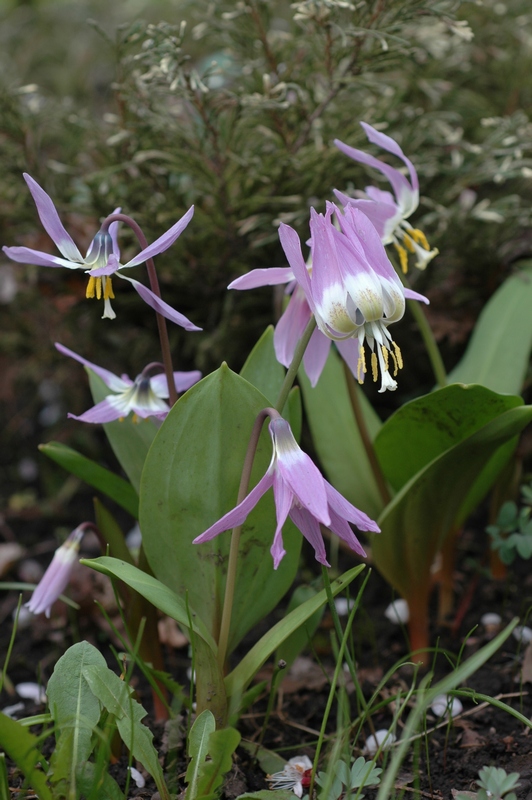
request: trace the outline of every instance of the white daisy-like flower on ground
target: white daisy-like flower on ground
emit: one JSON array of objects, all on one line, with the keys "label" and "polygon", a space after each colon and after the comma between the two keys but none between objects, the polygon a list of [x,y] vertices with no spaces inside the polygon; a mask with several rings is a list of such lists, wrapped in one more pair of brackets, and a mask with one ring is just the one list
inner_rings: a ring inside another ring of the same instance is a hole
[{"label": "white daisy-like flower on ground", "polygon": [[296,796],[302,798],[304,788],[309,788],[312,770],[312,763],[308,756],[304,755],[295,757],[289,760],[282,771],[267,776],[266,779],[270,785],[270,789],[283,789],[293,791]]}]

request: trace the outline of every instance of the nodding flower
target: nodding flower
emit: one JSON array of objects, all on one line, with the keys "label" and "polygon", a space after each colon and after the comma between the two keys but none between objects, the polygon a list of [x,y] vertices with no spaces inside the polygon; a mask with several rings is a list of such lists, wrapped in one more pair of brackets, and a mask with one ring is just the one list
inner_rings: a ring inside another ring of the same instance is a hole
[{"label": "nodding flower", "polygon": [[431,250],[425,235],[421,230],[413,227],[406,221],[419,205],[419,184],[416,170],[397,143],[390,137],[378,131],[369,124],[360,122],[370,142],[374,143],[401,159],[407,167],[410,180],[400,171],[380,160],[337,139],[333,142],[344,154],[357,161],[379,170],[389,180],[394,193],[371,186],[367,186],[361,199],[351,197],[335,189],[335,195],[345,207],[354,207],[364,212],[378,231],[383,244],[393,243],[398,253],[402,271],[407,273],[409,253],[415,256],[417,268],[424,270],[428,264],[439,252],[436,248]]},{"label": "nodding flower", "polygon": [[46,617],[50,617],[51,607],[63,592],[68,584],[73,569],[78,557],[81,542],[87,527],[93,527],[91,523],[83,523],[75,529],[55,552],[51,562],[33,593],[31,599],[25,604],[34,615],[45,613]]},{"label": "nodding flower", "polygon": [[[112,393],[80,416],[69,413],[68,417],[89,423],[105,423],[124,418],[132,412],[135,418],[143,419],[151,416],[164,420],[171,407],[165,402],[169,397],[168,384],[166,374],[149,375],[155,369],[163,371],[163,364],[151,363],[133,380],[126,375],[118,376],[107,370],[92,363],[57,342],[56,349],[87,367],[100,377]],[[202,377],[202,373],[196,370],[188,372],[173,372],[177,393],[183,393]]]},{"label": "nodding flower", "polygon": [[[3,247],[4,254],[16,262],[48,267],[63,267],[73,270],[83,270],[88,276],[86,298],[104,299],[103,318],[114,319],[116,315],[111,304],[114,294],[111,276],[116,275],[130,283],[145,302],[158,313],[189,331],[201,330],[180,313],[174,309],[143,284],[123,274],[123,270],[139,265],[170,247],[185,229],[192,218],[194,211],[193,205],[169,230],[125,264],[120,264],[120,252],[117,239],[118,222],[112,222],[107,229],[104,225],[96,235],[84,257],[62,224],[52,199],[30,175],[24,173],[24,178],[35,202],[42,225],[61,253],[61,257],[24,247]],[[114,214],[120,213],[120,209],[115,209]]]},{"label": "nodding flower", "polygon": [[242,524],[263,495],[272,487],[276,509],[277,523],[270,552],[276,570],[285,554],[282,535],[283,526],[288,516],[314,548],[316,561],[328,567],[323,537],[319,525],[324,525],[346,542],[349,547],[364,558],[365,552],[348,523],[354,523],[360,530],[380,532],[378,525],[365,514],[350,503],[326,481],[310,458],[299,448],[288,423],[272,409],[268,409],[271,415],[269,430],[273,446],[272,460],[266,473],[241,503],[192,541],[197,544],[209,541],[219,534]]}]

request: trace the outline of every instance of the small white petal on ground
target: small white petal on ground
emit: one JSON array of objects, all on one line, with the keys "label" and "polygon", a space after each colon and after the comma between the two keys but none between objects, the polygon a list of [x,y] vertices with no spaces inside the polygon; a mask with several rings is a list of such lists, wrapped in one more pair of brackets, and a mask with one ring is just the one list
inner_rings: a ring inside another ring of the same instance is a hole
[{"label": "small white petal on ground", "polygon": [[408,622],[409,618],[409,610],[407,601],[400,598],[390,603],[384,612],[385,617],[392,622],[396,624],[404,624]]},{"label": "small white petal on ground", "polygon": [[527,626],[516,626],[513,631],[512,634],[516,640],[524,644],[532,643],[532,629]]},{"label": "small white petal on ground", "polygon": [[387,729],[379,729],[375,734],[368,737],[366,741],[364,751],[370,755],[374,755],[379,748],[388,749],[396,741],[396,737],[392,732]]},{"label": "small white petal on ground", "polygon": [[446,695],[438,695],[435,699],[431,706],[432,712],[438,717],[442,717],[446,716],[450,713],[453,718],[458,715],[463,711],[463,705],[457,697],[451,698]]},{"label": "small white petal on ground", "polygon": [[46,695],[43,688],[39,684],[31,682],[23,682],[16,685],[15,689],[18,695],[23,698],[32,700],[37,703],[46,703]]}]

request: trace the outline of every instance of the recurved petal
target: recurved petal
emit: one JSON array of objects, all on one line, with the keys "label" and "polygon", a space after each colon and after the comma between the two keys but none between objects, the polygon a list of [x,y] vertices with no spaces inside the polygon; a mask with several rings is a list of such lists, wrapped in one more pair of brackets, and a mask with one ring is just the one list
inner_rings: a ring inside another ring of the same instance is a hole
[{"label": "recurved petal", "polygon": [[290,517],[294,523],[314,549],[316,560],[325,566],[330,567],[326,557],[326,552],[322,534],[318,522],[314,516],[305,509],[294,506],[290,512]]},{"label": "recurved petal", "polygon": [[415,300],[422,302],[426,304],[430,304],[429,299],[421,294],[414,291],[410,289],[404,288],[404,295],[406,299],[410,299]]},{"label": "recurved petal", "polygon": [[366,553],[346,520],[331,509],[331,519],[330,530],[340,538],[347,543],[350,548],[361,556],[366,558]]},{"label": "recurved petal", "polygon": [[304,506],[323,524],[328,525],[330,520],[324,479],[318,469],[309,457],[299,447],[286,420],[278,418],[271,420],[269,427],[277,457],[276,470],[288,486],[300,505]]},{"label": "recurved petal", "polygon": [[[202,378],[202,372],[195,370],[186,372],[178,371],[174,372],[174,379],[177,392],[181,393],[187,390]],[[165,399],[169,397],[167,380],[165,374],[161,373],[150,378],[150,382],[152,390],[157,396]]]},{"label": "recurved petal", "polygon": [[143,300],[153,309],[169,320],[189,331],[198,331],[202,330],[160,298],[144,285],[137,281],[125,276],[120,271],[116,273],[119,277],[130,282]]},{"label": "recurved petal", "polygon": [[283,314],[277,324],[274,334],[274,347],[277,360],[286,367],[291,364],[296,347],[312,315],[303,289],[297,285]]},{"label": "recurved petal", "polygon": [[301,242],[297,233],[294,229],[282,222],[279,229],[279,236],[284,252],[291,267],[295,278],[304,291],[311,309],[314,313],[314,306],[312,294],[311,282],[307,266],[303,257],[301,249]]},{"label": "recurved petal", "polygon": [[50,197],[29,174],[24,173],[23,176],[34,199],[39,217],[43,226],[62,254],[68,259],[72,261],[82,262],[83,258],[74,242],[62,224],[54,204]]},{"label": "recurved petal", "polygon": [[283,267],[279,268],[273,267],[271,268],[255,269],[244,275],[236,279],[229,284],[228,289],[246,290],[269,285],[275,285],[287,283],[294,280],[294,275],[292,270],[288,267]]},{"label": "recurved petal", "polygon": [[310,382],[312,387],[315,387],[324,368],[330,349],[331,343],[331,339],[327,338],[317,327],[313,333],[305,352],[303,360],[305,372]]},{"label": "recurved petal", "polygon": [[4,246],[2,249],[7,256],[14,261],[21,263],[50,267],[62,267],[70,269],[85,269],[85,265],[77,263],[39,251],[34,250],[26,247],[8,247]]},{"label": "recurved petal", "polygon": [[119,395],[110,395],[79,416],[69,413],[68,417],[82,422],[94,424],[101,424],[110,422],[127,417],[131,410],[130,403],[124,400],[123,396]]},{"label": "recurved petal", "polygon": [[384,149],[400,158],[406,165],[410,174],[413,189],[416,190],[419,188],[417,174],[412,162],[408,159],[400,147],[394,139],[383,133],[378,131],[366,122],[360,122],[370,142],[376,144]]},{"label": "recurved petal", "polygon": [[346,520],[353,523],[360,529],[375,532],[380,532],[379,526],[364,513],[358,509],[348,501],[330,484],[324,480],[327,497],[331,511]]},{"label": "recurved petal", "polygon": [[192,218],[194,213],[194,206],[190,206],[192,207],[184,214],[182,218],[160,237],[122,267],[127,268],[132,267],[143,263],[147,260],[163,252],[171,246],[187,226]]},{"label": "recurved petal", "polygon": [[270,467],[263,477],[242,502],[226,514],[203,533],[193,540],[193,544],[200,544],[210,540],[221,533],[242,524],[263,495],[273,484],[273,468],[271,464]]},{"label": "recurved petal", "polygon": [[55,343],[56,349],[61,353],[74,359],[91,370],[100,377],[107,386],[114,392],[125,392],[134,382],[125,375],[120,377],[105,369],[96,365],[59,343]]},{"label": "recurved petal", "polygon": [[291,508],[293,500],[293,494],[289,486],[283,479],[279,472],[275,470],[273,476],[273,488],[276,511],[276,519],[277,523],[273,541],[270,551],[274,562],[274,569],[278,568],[280,562],[285,554],[282,535],[282,530]]}]

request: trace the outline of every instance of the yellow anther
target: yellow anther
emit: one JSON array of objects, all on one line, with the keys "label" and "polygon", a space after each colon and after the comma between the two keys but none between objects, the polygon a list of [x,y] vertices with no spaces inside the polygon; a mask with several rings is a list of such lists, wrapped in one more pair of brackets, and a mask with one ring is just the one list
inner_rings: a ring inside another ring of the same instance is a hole
[{"label": "yellow anther", "polygon": [[387,348],[383,345],[381,345],[381,351],[383,358],[385,366],[385,370],[388,371],[389,367],[389,363],[388,352]]},{"label": "yellow anther", "polygon": [[105,281],[104,296],[104,300],[114,299],[115,297],[112,286],[112,281],[111,277],[106,277]]},{"label": "yellow anther", "polygon": [[123,422],[125,418],[126,417],[121,416],[123,417],[119,417],[118,420],[119,422]]},{"label": "yellow anther", "polygon": [[97,277],[96,280],[96,296],[98,300],[100,300],[102,296],[102,281],[101,277]]},{"label": "yellow anther", "polygon": [[429,244],[425,235],[421,230],[417,229],[409,229],[408,234],[413,238],[415,242],[421,245],[425,250],[429,250],[430,248]]},{"label": "yellow anther", "polygon": [[136,413],[133,413],[132,418],[132,422],[135,424],[137,424],[141,421]]},{"label": "yellow anther", "polygon": [[374,352],[372,352],[371,356],[371,360],[372,378],[375,383],[378,379],[378,363],[377,354]]},{"label": "yellow anther", "polygon": [[[403,361],[401,352],[399,347],[394,341],[392,343],[394,350],[392,354],[394,360],[397,364],[397,369],[402,369],[403,367]],[[397,370],[396,370],[395,374],[397,374]]]},{"label": "yellow anther", "polygon": [[403,273],[406,274],[408,270],[408,257],[406,249],[397,243],[394,243],[399,256],[400,264]]},{"label": "yellow anther", "polygon": [[365,356],[365,350],[363,345],[360,345],[359,350],[359,355],[357,365],[357,379],[360,384],[362,384],[364,379],[363,377],[367,370]]},{"label": "yellow anther", "polygon": [[96,277],[90,276],[89,279],[86,290],[86,299],[90,299],[94,298],[95,294]]}]

